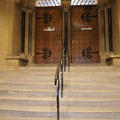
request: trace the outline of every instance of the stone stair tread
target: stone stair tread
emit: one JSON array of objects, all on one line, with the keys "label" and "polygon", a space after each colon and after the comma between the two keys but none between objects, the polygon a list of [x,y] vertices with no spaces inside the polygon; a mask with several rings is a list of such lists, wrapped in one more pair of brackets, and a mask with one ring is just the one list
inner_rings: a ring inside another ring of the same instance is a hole
[{"label": "stone stair tread", "polygon": [[[62,101],[61,99],[60,104],[62,106],[69,106],[67,107],[71,106],[76,107],[76,106],[81,107],[120,107],[120,99],[119,101],[115,100],[117,101],[113,100],[115,101],[99,101],[101,100],[97,101],[83,101],[85,100],[81,101],[69,101],[69,98],[68,100],[64,101],[66,100]],[[48,99],[48,102],[46,98],[46,100],[22,100],[6,99],[0,99],[0,106],[10,106],[8,105],[15,106],[19,106],[17,105],[22,106],[56,106],[56,101],[54,100],[49,101]]]},{"label": "stone stair tread", "polygon": [[33,92],[29,91],[13,91],[9,90],[11,91],[7,90],[1,90],[0,92],[0,96],[3,97],[4,96],[5,97],[6,96],[11,97],[9,96],[14,97],[55,97],[55,92],[57,91],[52,92],[46,91],[48,92],[43,92],[37,91],[39,92],[31,91]]},{"label": "stone stair tread", "polygon": [[[60,99],[60,114],[61,120],[116,120],[120,120],[120,79],[119,81],[120,75],[120,69],[110,66],[106,66],[98,64],[94,65],[74,65],[72,64],[70,72],[64,72],[64,97]],[[54,80],[56,65],[38,65],[40,66],[32,65],[34,66],[22,67],[16,70],[8,71],[1,71],[0,78],[0,120],[52,120],[56,120],[56,110],[57,112],[56,103],[56,88],[54,85]]]},{"label": "stone stair tread", "polygon": [[[19,81],[9,80],[0,80],[0,85],[8,85],[6,84],[11,85],[53,85],[54,83],[54,79],[50,80],[23,80]],[[89,86],[100,85],[104,85],[109,86],[110,85],[115,86],[113,85],[118,86],[120,86],[118,83],[120,83],[120,79],[119,81],[112,81],[108,82],[102,81],[104,82],[100,81],[102,82],[98,81],[91,82],[81,81],[70,81],[66,80],[68,81],[65,80],[64,82],[64,86],[81,86],[82,85],[83,86],[88,85]]]},{"label": "stone stair tread", "polygon": [[[57,90],[54,88],[49,88],[45,89],[41,88],[42,89],[38,88],[31,88],[33,89],[29,88],[23,88],[25,89],[21,88],[0,88],[0,92],[1,90],[4,91],[2,90],[6,91],[4,90],[11,91],[20,91],[33,92],[54,92]],[[113,90],[115,89],[111,90],[112,89],[97,89],[99,90],[91,89],[71,89],[73,90],[69,89],[65,89],[67,90],[64,90],[64,92],[74,92],[78,93],[85,92],[91,92],[89,93],[94,92],[99,92],[97,93],[101,92],[99,93],[103,92],[101,93],[107,92],[105,93],[116,92],[114,93],[120,92],[120,90],[118,89]]]},{"label": "stone stair tread", "polygon": [[[94,120],[99,119],[103,120],[104,119],[109,119],[109,120],[113,119],[117,119],[119,120],[120,118],[120,112],[105,112],[107,113],[101,112],[93,112],[89,113],[85,112],[87,113],[79,112],[61,112],[60,117],[65,119],[66,117],[66,119],[70,118],[77,119],[84,119],[82,120],[86,119],[90,120],[92,119]],[[18,117],[27,118],[40,118],[38,119],[45,118],[55,118],[56,120],[56,112],[39,112],[25,111],[21,111],[7,110],[3,110],[1,111],[0,109],[0,117],[5,117],[3,116],[10,117],[16,117],[20,118]]]},{"label": "stone stair tread", "polygon": [[[71,90],[69,91],[79,91],[77,92],[82,91],[101,91],[99,90],[104,91],[120,91],[120,85],[118,84],[101,84],[103,85],[99,84],[86,84],[82,85],[84,84],[79,85],[81,84],[75,85],[64,84],[66,85],[64,85],[65,91]],[[21,90],[19,89],[24,90],[29,90],[29,89],[34,91],[34,90],[36,91],[37,90],[41,91],[41,89],[45,90],[43,89],[49,90],[47,89],[52,90],[53,88],[53,91],[56,87],[55,88],[54,83],[48,84],[14,84],[2,83],[4,84],[0,84],[0,90],[11,90],[9,89],[14,90]]]},{"label": "stone stair tread", "polygon": [[[53,88],[48,89],[44,89],[40,88],[42,89],[38,88],[39,89],[35,88],[35,89],[28,88],[22,89],[24,88],[20,89],[22,88],[0,88],[0,92],[2,90],[17,91],[21,91],[32,92],[54,92],[57,90]],[[104,92],[108,93],[113,92],[120,92],[120,90],[118,90],[116,89],[117,90],[112,89],[114,90],[107,89],[109,90],[102,89],[104,90],[98,89],[99,90],[91,89],[74,89],[70,90],[72,89],[63,90],[66,92],[74,92],[78,93],[83,92],[103,92],[104,94]]]},{"label": "stone stair tread", "polygon": [[9,100],[37,100],[50,101],[56,101],[56,98],[54,97],[24,97],[20,96],[22,97],[18,97],[6,96],[2,96],[1,98],[0,96],[0,100],[4,100],[2,99]]},{"label": "stone stair tread", "polygon": [[[71,106],[67,107],[63,106],[65,107],[60,107],[60,111],[63,112],[76,112],[80,113],[78,112],[85,113],[83,112],[88,113],[89,113],[96,112],[94,113],[100,112],[104,113],[105,112],[120,112],[120,107],[75,107]],[[41,106],[0,106],[0,111],[3,110],[10,110],[21,111],[25,111],[40,112],[56,112],[56,106],[43,106],[45,107]]]},{"label": "stone stair tread", "polygon": [[[40,97],[55,97],[56,93],[55,95],[56,91],[52,92],[46,91],[48,92],[43,92],[37,91],[39,92],[31,91],[33,92],[29,91],[17,91],[1,90],[0,92],[0,96],[3,97],[9,97],[13,98],[18,97],[31,97],[29,98],[34,97],[34,98],[37,97],[35,98]],[[110,92],[104,93],[106,92],[102,93],[104,92],[68,92],[64,91],[64,98],[66,97],[71,98],[69,97],[85,98],[83,97],[88,98],[96,98],[100,99],[107,98],[120,98],[120,92],[114,92],[108,93]]]},{"label": "stone stair tread", "polygon": [[[0,117],[0,120],[56,120],[56,118],[27,118],[17,117],[19,118],[13,117],[9,118],[5,117],[7,118],[3,117]],[[83,119],[79,118],[81,119],[77,118],[79,119],[69,118],[69,120],[119,120],[120,119]],[[62,118],[59,120],[68,120],[67,118]]]},{"label": "stone stair tread", "polygon": [[[110,85],[108,84],[112,85],[111,84],[113,85],[120,84],[120,80],[114,80],[116,79],[112,80],[114,79],[110,80],[101,80],[103,81],[97,80],[88,80],[90,79],[86,80],[80,79],[74,80],[76,79],[71,80],[69,79],[65,79],[64,82],[64,84],[71,85],[69,84],[74,85],[92,85],[97,84],[95,85],[99,84],[98,85],[102,84],[105,85]],[[17,79],[16,81],[13,79],[11,79],[7,80],[3,78],[4,79],[0,80],[0,84],[52,84],[53,86],[54,82],[54,77],[49,79],[45,78],[39,79],[41,78],[33,79],[24,79],[20,80],[22,79]]]},{"label": "stone stair tread", "polygon": [[[61,101],[75,101],[73,102],[80,101],[120,101],[120,98],[116,98],[108,97],[104,98],[106,97],[101,98],[103,97],[99,98],[95,98],[91,97],[92,98],[88,97],[89,98],[85,97],[73,97],[75,98],[71,97],[64,97],[64,99],[60,98]],[[52,97],[21,97],[23,96],[19,97],[7,96],[2,96],[1,95],[0,100],[6,99],[4,100],[37,100],[52,101],[56,101],[56,97],[55,99],[56,96]]]}]

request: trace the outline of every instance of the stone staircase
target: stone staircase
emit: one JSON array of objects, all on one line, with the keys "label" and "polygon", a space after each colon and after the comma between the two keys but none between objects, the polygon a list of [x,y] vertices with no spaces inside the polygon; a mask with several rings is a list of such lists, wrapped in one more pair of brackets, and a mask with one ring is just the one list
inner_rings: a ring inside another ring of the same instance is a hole
[{"label": "stone staircase", "polygon": [[[60,99],[60,116],[61,116],[60,120],[116,120],[120,120],[120,68],[116,68],[111,66],[91,65],[71,65],[71,72],[64,72],[64,97]],[[54,77],[56,66],[54,65],[46,65],[42,66],[34,66],[22,67],[16,70],[0,71],[0,120],[56,120],[56,88],[54,85]]]}]

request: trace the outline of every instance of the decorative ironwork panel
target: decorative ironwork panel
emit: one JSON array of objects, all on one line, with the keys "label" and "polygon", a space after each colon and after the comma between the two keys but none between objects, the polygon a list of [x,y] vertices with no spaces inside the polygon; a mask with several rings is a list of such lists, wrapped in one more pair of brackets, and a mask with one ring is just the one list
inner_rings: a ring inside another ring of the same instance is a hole
[{"label": "decorative ironwork panel", "polygon": [[52,56],[52,51],[46,48],[44,48],[43,47],[42,52],[36,52],[36,54],[41,55],[42,55],[42,59],[44,59],[44,60]]},{"label": "decorative ironwork panel", "polygon": [[37,19],[42,19],[44,24],[47,24],[51,22],[52,20],[52,16],[50,14],[46,13],[45,13],[41,16],[43,17],[37,17]]},{"label": "decorative ironwork panel", "polygon": [[91,47],[89,47],[87,48],[82,50],[82,56],[87,58],[90,59],[93,57],[93,54],[99,54],[99,52],[97,51],[93,51]]}]

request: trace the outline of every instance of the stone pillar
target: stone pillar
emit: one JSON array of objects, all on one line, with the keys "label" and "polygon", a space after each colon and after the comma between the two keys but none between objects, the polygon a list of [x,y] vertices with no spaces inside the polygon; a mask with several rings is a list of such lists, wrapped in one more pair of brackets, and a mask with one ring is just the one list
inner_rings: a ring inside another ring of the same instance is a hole
[{"label": "stone pillar", "polygon": [[[69,0],[65,1],[67,0],[62,0],[63,14],[63,42],[65,38],[65,12],[68,16],[68,45],[69,53],[71,53],[70,50],[71,46],[70,48],[71,39],[70,32],[71,34],[71,30],[70,26],[71,28],[70,21],[70,11],[71,5],[71,1]],[[68,57],[67,56],[67,61],[68,61]],[[63,43],[63,45],[64,45],[64,44]],[[67,63],[68,63],[68,62],[67,62]]]},{"label": "stone pillar", "polygon": [[[26,13],[26,19],[25,34],[25,53],[21,55],[23,56],[26,56],[28,60],[28,64],[33,64],[34,62],[35,48],[35,17],[36,11],[35,4],[32,3],[31,5],[31,3],[27,1],[27,2],[24,3],[24,8],[23,9]],[[29,33],[29,26],[30,28],[29,23],[29,17],[30,13],[32,15],[32,19],[31,23],[32,21],[31,26],[31,36]],[[31,43],[29,44],[30,41],[28,40],[31,39]],[[31,45],[31,46],[28,45],[32,44]],[[29,48],[30,47],[32,48]]]},{"label": "stone pillar", "polygon": [[[5,4],[6,8],[5,7],[6,11],[6,14],[8,14],[7,17],[9,18],[5,18],[9,21],[7,22],[8,24],[8,30],[9,31],[4,31],[7,33],[8,32],[8,36],[7,45],[7,56],[12,56],[12,44],[13,30],[13,26],[14,12],[14,1],[7,1],[5,2],[6,6]],[[4,6],[4,5],[3,4],[3,6]],[[9,6],[9,7],[8,8],[8,6]]]},{"label": "stone pillar", "polygon": [[33,20],[32,24],[33,22],[32,27],[32,53],[31,56],[32,54],[31,59],[30,63],[35,63],[35,40],[36,34],[35,33],[36,29],[35,31],[36,27],[35,28],[36,24],[36,10],[35,7],[32,11],[33,17],[32,16]]},{"label": "stone pillar", "polygon": [[[99,25],[98,23],[99,27],[99,42],[100,40],[99,45],[100,49],[101,61],[103,63],[105,63],[106,56],[109,54],[109,38],[108,23],[108,15],[107,8],[108,8],[107,4],[101,4],[99,5],[98,6],[98,21]],[[103,12],[105,13],[102,13]]]},{"label": "stone pillar", "polygon": [[107,11],[108,7],[106,5],[104,9],[105,13],[105,29],[106,41],[106,54],[110,53],[109,52],[109,37],[108,24],[108,12]]},{"label": "stone pillar", "polygon": [[120,12],[120,5],[119,7],[120,3],[120,0],[113,0],[112,2],[111,0],[111,5],[110,6],[112,10],[112,18],[113,32],[113,43],[114,41],[113,45],[114,49],[114,54],[118,54],[116,55],[120,54],[120,14],[119,16]]},{"label": "stone pillar", "polygon": [[12,27],[13,21],[12,23],[13,19],[14,3],[13,1],[7,0],[0,0],[0,29],[1,27],[0,32],[0,67],[3,66],[5,66],[6,62],[5,58],[7,57],[5,56],[12,55],[12,31],[13,25]]},{"label": "stone pillar", "polygon": [[[36,16],[36,12],[35,8],[32,8],[28,10],[27,15],[28,13],[27,18],[28,16],[27,21],[27,27],[26,32],[27,30],[27,34],[26,47],[25,45],[26,49],[26,54],[28,58],[29,62],[29,64],[33,64],[34,63],[35,53],[35,27],[36,19],[35,14]],[[31,29],[31,36],[29,33],[29,26],[30,28],[29,23],[29,17],[30,13],[32,16],[32,22],[31,26],[32,24]],[[32,41],[29,40],[30,38],[31,40]],[[29,43],[30,42],[32,43]]]}]

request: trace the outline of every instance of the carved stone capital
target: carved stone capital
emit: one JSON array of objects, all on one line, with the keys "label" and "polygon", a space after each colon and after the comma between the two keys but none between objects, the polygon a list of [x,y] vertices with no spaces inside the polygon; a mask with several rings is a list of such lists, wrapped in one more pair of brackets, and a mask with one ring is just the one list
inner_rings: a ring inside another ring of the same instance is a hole
[{"label": "carved stone capital", "polygon": [[69,12],[71,8],[72,7],[68,5],[64,5],[63,8],[64,13],[65,12]]},{"label": "carved stone capital", "polygon": [[35,1],[37,0],[22,0],[20,1],[22,6],[23,6],[23,8],[29,9],[33,9],[37,6],[35,6]]}]

